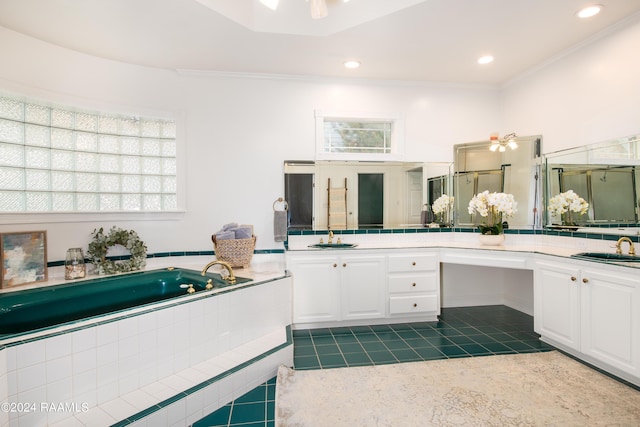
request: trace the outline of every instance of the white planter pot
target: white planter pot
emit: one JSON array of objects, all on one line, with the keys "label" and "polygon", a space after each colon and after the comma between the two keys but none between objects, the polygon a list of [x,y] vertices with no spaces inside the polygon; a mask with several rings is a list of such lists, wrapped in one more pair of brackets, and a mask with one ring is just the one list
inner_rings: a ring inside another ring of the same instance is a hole
[{"label": "white planter pot", "polygon": [[505,235],[504,234],[494,235],[485,234],[481,234],[478,236],[479,240],[482,245],[493,246],[499,245],[503,244],[503,243],[505,239]]}]

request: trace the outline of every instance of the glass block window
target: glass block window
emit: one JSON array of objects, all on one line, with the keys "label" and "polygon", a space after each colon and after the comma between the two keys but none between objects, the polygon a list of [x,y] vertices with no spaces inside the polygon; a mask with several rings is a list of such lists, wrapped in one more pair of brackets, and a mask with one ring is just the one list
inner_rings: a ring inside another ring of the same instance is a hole
[{"label": "glass block window", "polygon": [[32,212],[88,212],[177,211],[176,160],[176,124],[173,120],[135,117],[91,111],[80,111],[72,107],[51,106],[43,102],[24,101],[0,95],[0,212],[9,213]]}]

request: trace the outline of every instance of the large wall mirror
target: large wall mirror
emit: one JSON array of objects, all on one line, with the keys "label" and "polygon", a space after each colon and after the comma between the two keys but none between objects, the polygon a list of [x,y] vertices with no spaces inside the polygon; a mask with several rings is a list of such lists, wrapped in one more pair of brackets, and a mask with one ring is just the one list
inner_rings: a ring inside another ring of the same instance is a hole
[{"label": "large wall mirror", "polygon": [[289,230],[300,230],[390,229],[420,227],[424,226],[422,212],[426,204],[448,191],[450,184],[450,163],[390,162],[331,161],[285,161],[284,168],[285,197],[289,206]]},{"label": "large wall mirror", "polygon": [[468,204],[473,196],[486,190],[490,192],[503,192],[513,194],[517,203],[517,213],[507,221],[509,228],[541,228],[541,196],[542,192],[541,173],[541,145],[542,139],[540,135],[520,137],[512,135],[507,138],[499,139],[495,141],[483,141],[454,145],[454,170],[453,174],[454,200],[454,224],[458,227],[473,227],[479,223],[480,219],[468,214]]},{"label": "large wall mirror", "polygon": [[[546,154],[544,163],[546,179],[545,198],[545,205],[548,209],[551,198],[571,190],[590,205],[584,214],[574,213],[573,226],[585,232],[601,232],[596,227],[616,228],[623,234],[626,228],[631,227],[632,234],[637,234],[640,217],[640,136],[635,135],[603,142]],[[545,224],[556,229],[566,227],[561,216],[545,208]]]}]

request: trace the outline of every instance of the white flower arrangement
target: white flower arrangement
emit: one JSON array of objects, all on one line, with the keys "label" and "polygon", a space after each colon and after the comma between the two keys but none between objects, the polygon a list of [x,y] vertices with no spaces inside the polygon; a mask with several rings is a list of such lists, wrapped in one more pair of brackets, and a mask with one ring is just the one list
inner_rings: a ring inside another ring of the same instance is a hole
[{"label": "white flower arrangement", "polygon": [[517,202],[512,194],[495,192],[491,193],[487,190],[474,196],[469,202],[468,211],[472,216],[475,212],[488,220],[479,226],[482,234],[492,234],[494,235],[501,234],[503,230],[502,220],[503,216],[510,217],[514,215],[517,210]]},{"label": "white flower arrangement", "polygon": [[443,194],[438,198],[436,199],[432,205],[432,209],[434,214],[438,216],[439,222],[446,225],[449,221],[449,213],[453,205],[454,201],[454,197]]},{"label": "white flower arrangement", "polygon": [[586,201],[572,190],[570,190],[558,194],[550,199],[547,209],[553,215],[560,215],[565,217],[564,222],[568,225],[573,225],[573,222],[571,218],[571,212],[579,213],[581,216],[587,213],[589,205]]},{"label": "white flower arrangement", "polygon": [[453,205],[454,201],[454,197],[443,194],[437,199],[433,203],[432,207],[434,214],[439,214],[447,212]]}]

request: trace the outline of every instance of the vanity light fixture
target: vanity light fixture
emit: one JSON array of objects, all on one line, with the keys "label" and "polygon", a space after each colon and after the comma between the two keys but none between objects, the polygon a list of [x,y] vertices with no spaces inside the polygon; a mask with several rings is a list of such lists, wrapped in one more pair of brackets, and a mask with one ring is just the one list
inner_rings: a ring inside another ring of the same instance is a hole
[{"label": "vanity light fixture", "polygon": [[506,135],[501,139],[495,134],[491,135],[490,140],[491,144],[489,148],[492,152],[498,151],[501,152],[505,152],[507,146],[512,150],[518,148],[518,143],[514,140],[518,137],[515,133],[511,133]]},{"label": "vanity light fixture", "polygon": [[483,64],[488,64],[494,61],[494,57],[490,55],[486,55],[481,57],[477,60],[478,64],[485,65]]},{"label": "vanity light fixture", "polygon": [[584,19],[592,17],[596,15],[601,12],[603,6],[599,5],[593,5],[584,8],[577,12],[576,15],[580,18]]},{"label": "vanity light fixture", "polygon": [[355,69],[359,67],[360,66],[360,62],[355,60],[349,60],[345,62],[344,63],[345,68],[351,69]]}]

